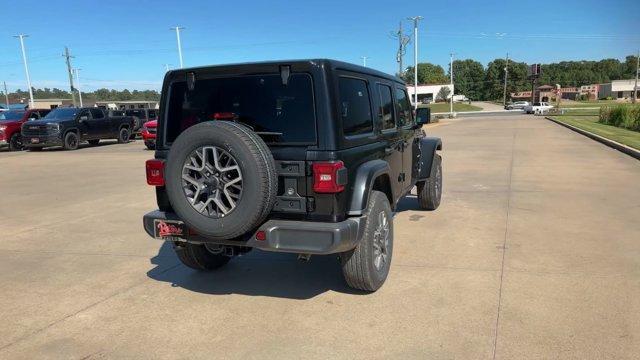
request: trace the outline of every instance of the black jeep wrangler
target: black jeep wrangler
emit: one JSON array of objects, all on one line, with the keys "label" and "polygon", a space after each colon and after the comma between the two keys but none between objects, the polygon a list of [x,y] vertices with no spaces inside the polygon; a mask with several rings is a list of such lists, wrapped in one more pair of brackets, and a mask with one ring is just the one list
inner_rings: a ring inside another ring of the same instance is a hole
[{"label": "black jeep wrangler", "polygon": [[146,162],[147,182],[155,186],[159,210],[144,215],[144,228],[150,236],[172,242],[178,257],[185,265],[198,270],[210,270],[223,266],[232,257],[255,248],[269,251],[298,253],[305,259],[314,254],[338,254],[346,281],[350,287],[374,292],[383,284],[388,274],[393,250],[393,213],[400,199],[417,186],[419,204],[423,209],[434,210],[439,206],[442,188],[441,156],[436,153],[442,147],[440,139],[426,137],[421,128],[425,117],[416,123],[404,83],[398,78],[367,68],[332,60],[299,60],[204,67],[169,71],[163,84],[155,159]]}]

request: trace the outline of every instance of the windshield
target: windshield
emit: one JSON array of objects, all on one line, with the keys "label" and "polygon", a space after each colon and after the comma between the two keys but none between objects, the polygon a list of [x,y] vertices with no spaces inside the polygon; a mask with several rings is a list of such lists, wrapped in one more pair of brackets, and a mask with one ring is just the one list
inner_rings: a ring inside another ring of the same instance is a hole
[{"label": "windshield", "polygon": [[261,135],[267,143],[311,144],[316,142],[315,113],[311,75],[300,74],[291,74],[287,85],[283,85],[280,74],[244,76],[196,80],[194,91],[187,91],[185,81],[173,83],[170,90],[166,141],[170,143],[177,138],[180,132],[199,122],[215,120],[233,120],[245,124]]},{"label": "windshield", "polygon": [[80,110],[77,108],[56,108],[47,114],[44,118],[46,120],[63,119],[74,118],[78,112]]},{"label": "windshield", "polygon": [[3,111],[5,112],[0,112],[0,120],[21,120],[24,115],[25,111]]}]

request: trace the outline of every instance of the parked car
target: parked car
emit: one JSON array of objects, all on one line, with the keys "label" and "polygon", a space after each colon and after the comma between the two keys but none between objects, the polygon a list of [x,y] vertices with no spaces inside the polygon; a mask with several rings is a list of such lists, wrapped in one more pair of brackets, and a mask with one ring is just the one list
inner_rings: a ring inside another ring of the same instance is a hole
[{"label": "parked car", "polygon": [[0,112],[0,148],[7,147],[12,151],[23,150],[23,143],[21,133],[21,127],[25,122],[39,119],[47,114],[51,110],[43,109],[30,109],[26,110],[8,110]]},{"label": "parked car", "polygon": [[417,185],[417,200],[421,209],[434,210],[439,206],[442,192],[441,139],[424,135],[421,122],[415,121],[404,82],[399,78],[368,68],[331,60],[301,60],[293,61],[216,66],[174,70],[165,75],[161,105],[164,110],[158,123],[155,158],[146,162],[147,182],[156,187],[158,209],[143,217],[144,230],[152,237],[171,242],[179,260],[185,265],[200,271],[213,270],[226,264],[231,257],[255,248],[269,251],[297,253],[303,260],[314,254],[338,254],[346,283],[353,288],[374,292],[384,283],[389,271],[393,248],[393,213],[401,199]]},{"label": "parked car", "polygon": [[531,104],[527,101],[517,101],[506,105],[505,108],[506,110],[523,109],[527,106],[528,106]]},{"label": "parked car", "polygon": [[110,116],[107,110],[95,108],[57,108],[51,111],[42,119],[28,122],[22,125],[22,136],[25,147],[31,151],[39,151],[46,147],[61,146],[68,150],[73,150],[78,148],[80,142],[85,141],[92,145],[97,145],[101,139],[117,139],[119,143],[125,143],[129,141],[130,133],[133,126],[133,118],[128,116]]},{"label": "parked car", "polygon": [[149,150],[155,149],[156,136],[157,128],[157,120],[153,120],[145,123],[144,124],[141,130],[141,135],[145,145]]},{"label": "parked car", "polygon": [[524,109],[525,113],[530,114],[540,114],[544,113],[553,108],[553,106],[546,102],[536,102],[532,104],[534,105],[528,105],[524,107]]},{"label": "parked car", "polygon": [[128,109],[123,111],[125,115],[133,117],[134,121],[134,126],[132,134],[137,134],[140,130],[143,124],[149,121],[153,120],[157,120],[157,115],[158,111],[155,109]]}]

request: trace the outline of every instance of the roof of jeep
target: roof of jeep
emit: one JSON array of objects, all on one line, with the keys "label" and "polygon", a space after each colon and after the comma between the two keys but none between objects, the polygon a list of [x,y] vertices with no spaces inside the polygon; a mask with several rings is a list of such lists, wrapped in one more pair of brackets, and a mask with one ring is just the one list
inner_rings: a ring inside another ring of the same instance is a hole
[{"label": "roof of jeep", "polygon": [[239,69],[243,72],[250,72],[252,68],[260,66],[260,67],[272,65],[289,65],[302,64],[310,66],[329,67],[338,70],[344,70],[371,75],[383,78],[403,84],[406,84],[403,80],[397,77],[371,68],[331,59],[298,59],[296,60],[284,60],[257,62],[227,64],[203,66],[171,70],[170,72],[195,71],[199,70],[224,69],[229,69],[234,68]]}]

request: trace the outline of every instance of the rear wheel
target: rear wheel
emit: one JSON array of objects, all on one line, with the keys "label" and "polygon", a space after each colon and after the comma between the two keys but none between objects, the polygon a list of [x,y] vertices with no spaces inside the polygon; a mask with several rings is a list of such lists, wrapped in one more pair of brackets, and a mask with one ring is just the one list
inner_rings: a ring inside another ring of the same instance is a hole
[{"label": "rear wheel", "polygon": [[367,208],[365,214],[366,218],[363,236],[355,249],[341,254],[341,261],[344,278],[348,285],[353,288],[368,291],[377,291],[384,283],[389,273],[393,247],[393,221],[391,208],[388,199],[384,193],[377,191],[372,191],[369,196]]},{"label": "rear wheel", "polygon": [[100,140],[101,139],[91,139],[93,140],[88,140],[88,143],[93,146],[95,146],[99,144]]},{"label": "rear wheel", "polygon": [[151,142],[145,142],[145,146],[150,150],[154,150],[155,148],[155,143]]},{"label": "rear wheel", "polygon": [[74,132],[68,132],[65,136],[63,145],[64,149],[69,150],[76,150],[78,147],[79,142],[78,135]]},{"label": "rear wheel", "polygon": [[118,141],[118,143],[128,143],[130,138],[130,133],[128,128],[121,128],[119,132]]},{"label": "rear wheel", "polygon": [[23,149],[24,148],[22,140],[22,137],[20,133],[16,133],[11,136],[9,143],[9,147],[10,151],[18,151]]},{"label": "rear wheel", "polygon": [[442,190],[442,161],[440,155],[436,154],[433,161],[430,176],[427,180],[418,184],[417,188],[419,205],[424,210],[434,210],[438,208],[441,200]]},{"label": "rear wheel", "polygon": [[230,257],[224,255],[220,252],[210,250],[206,245],[186,243],[174,243],[174,250],[179,260],[185,265],[193,269],[201,271],[213,270],[221,267],[228,263],[230,259]]}]

